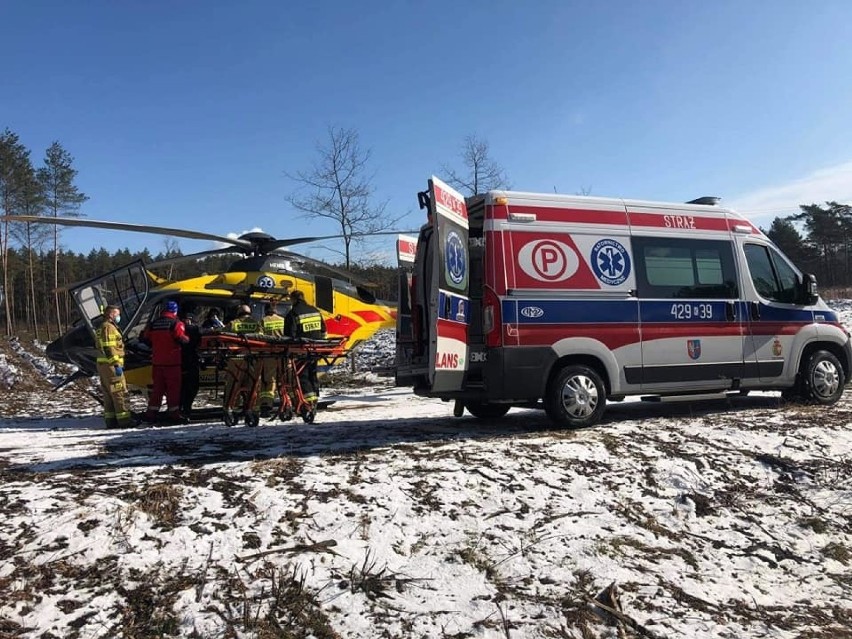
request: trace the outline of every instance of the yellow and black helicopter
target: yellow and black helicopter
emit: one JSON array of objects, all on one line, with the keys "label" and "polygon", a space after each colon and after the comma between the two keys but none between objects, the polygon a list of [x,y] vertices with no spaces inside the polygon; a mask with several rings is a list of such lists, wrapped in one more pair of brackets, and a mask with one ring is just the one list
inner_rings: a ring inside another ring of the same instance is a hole
[{"label": "yellow and black helicopter", "polygon": [[[103,320],[103,310],[108,305],[119,306],[121,313],[120,329],[126,344],[125,373],[129,385],[145,388],[151,383],[150,350],[139,341],[140,334],[149,321],[158,316],[167,301],[176,301],[184,312],[190,312],[200,319],[212,309],[218,309],[225,323],[242,303],[251,306],[254,315],[259,318],[265,304],[272,303],[282,316],[289,309],[288,294],[295,289],[303,291],[306,301],[319,309],[325,320],[329,337],[346,337],[341,350],[350,351],[381,329],[395,327],[396,309],[394,304],[376,299],[368,284],[355,282],[351,274],[312,258],[286,250],[290,246],[340,238],[340,235],[279,239],[262,232],[249,232],[235,238],[190,230],[75,218],[4,216],[1,220],[129,231],[216,242],[227,246],[146,264],[138,260],[99,276],[67,287],[81,316],[70,330],[47,346],[46,354],[52,360],[77,366],[77,371],[61,382],[58,388],[77,378],[97,375],[94,332]],[[151,272],[174,263],[225,254],[242,255],[223,272],[170,281]],[[201,374],[201,387],[216,385],[215,370],[208,369]],[[369,234],[372,235],[397,234],[397,230]]]}]

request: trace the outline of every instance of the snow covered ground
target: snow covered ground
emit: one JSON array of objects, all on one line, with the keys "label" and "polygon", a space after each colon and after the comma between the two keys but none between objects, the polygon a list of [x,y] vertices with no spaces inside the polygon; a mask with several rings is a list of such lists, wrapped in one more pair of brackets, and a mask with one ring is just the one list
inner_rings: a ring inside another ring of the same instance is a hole
[{"label": "snow covered ground", "polygon": [[[104,430],[94,401],[77,388],[54,394],[35,388],[13,398],[3,379],[56,374],[49,368],[24,370],[27,361],[40,362],[37,350],[14,362],[0,359],[0,415],[0,637],[512,637],[776,637],[852,637],[852,401],[848,396],[830,409],[783,404],[777,392],[723,400],[659,405],[630,402],[610,405],[601,426],[579,431],[554,430],[542,412],[515,409],[494,423],[452,416],[452,405],[416,397],[376,377],[371,387],[328,390],[333,403],[310,425],[299,422],[228,428],[219,423],[126,430]],[[835,304],[851,320],[852,303]]]}]

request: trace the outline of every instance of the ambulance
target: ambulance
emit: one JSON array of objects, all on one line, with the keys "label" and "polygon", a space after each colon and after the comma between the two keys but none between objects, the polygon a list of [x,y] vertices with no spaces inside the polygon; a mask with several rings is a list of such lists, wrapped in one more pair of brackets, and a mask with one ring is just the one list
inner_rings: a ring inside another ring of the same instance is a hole
[{"label": "ambulance", "polygon": [[396,384],[411,387],[416,394],[455,402],[457,416],[465,409],[477,418],[501,418],[512,407],[542,407],[557,426],[577,428],[599,422],[607,403],[635,395],[650,398],[780,390],[785,398],[830,406],[839,400],[849,377],[852,355],[850,336],[834,312],[817,296],[815,276],[801,273],[758,228],[736,212],[718,206],[716,198],[700,198],[686,204],[494,190],[467,200],[434,176],[418,198],[429,219],[415,238],[400,239],[400,258],[411,261],[401,280],[397,328]]}]

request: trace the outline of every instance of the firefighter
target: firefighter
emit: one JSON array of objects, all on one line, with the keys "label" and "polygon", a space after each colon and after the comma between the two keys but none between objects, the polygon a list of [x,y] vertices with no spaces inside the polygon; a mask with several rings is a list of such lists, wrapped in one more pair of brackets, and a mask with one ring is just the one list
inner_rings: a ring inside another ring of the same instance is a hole
[{"label": "firefighter", "polygon": [[[262,360],[261,365],[262,383],[260,395],[260,413],[263,418],[270,415],[274,400],[276,387],[275,382],[278,358],[268,357]],[[261,321],[264,335],[280,337],[284,335],[284,318],[277,314],[273,303],[267,303],[264,307],[264,316]]]},{"label": "firefighter", "polygon": [[[231,358],[227,361],[223,400],[225,411],[230,410],[228,405],[235,385],[246,386],[254,380],[255,375],[259,373],[249,361]],[[223,331],[239,334],[263,333],[262,324],[251,315],[251,307],[244,303],[238,309],[237,316],[225,325]]]},{"label": "firefighter", "polygon": [[148,407],[143,419],[148,422],[156,421],[164,395],[167,403],[167,420],[172,423],[185,423],[184,417],[180,413],[180,396],[182,353],[182,345],[189,342],[184,323],[177,317],[178,305],[176,301],[168,301],[158,318],[149,323],[140,335],[140,339],[152,347],[152,369],[153,385],[149,396]]},{"label": "firefighter", "polygon": [[[294,290],[290,294],[290,299],[292,306],[285,318],[284,329],[285,336],[297,339],[305,338],[310,339],[326,339],[326,326],[321,314],[318,309],[308,304],[302,291]],[[315,410],[318,399],[317,361],[309,358],[299,375],[299,381],[305,401],[310,405],[310,410]]]},{"label": "firefighter", "polygon": [[125,348],[118,325],[121,321],[120,310],[117,306],[107,306],[104,312],[104,320],[97,332],[97,344],[100,351],[97,361],[97,367],[104,396],[104,419],[107,428],[122,428],[135,425],[128,404],[126,380],[123,373]]}]

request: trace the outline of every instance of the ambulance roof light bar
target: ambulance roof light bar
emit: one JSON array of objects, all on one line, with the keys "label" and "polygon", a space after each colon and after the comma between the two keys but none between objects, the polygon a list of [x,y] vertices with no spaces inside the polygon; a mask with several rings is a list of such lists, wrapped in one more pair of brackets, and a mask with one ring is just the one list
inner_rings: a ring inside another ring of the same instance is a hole
[{"label": "ambulance roof light bar", "polygon": [[714,196],[705,196],[686,202],[687,204],[704,205],[713,206],[717,205],[721,198]]}]

